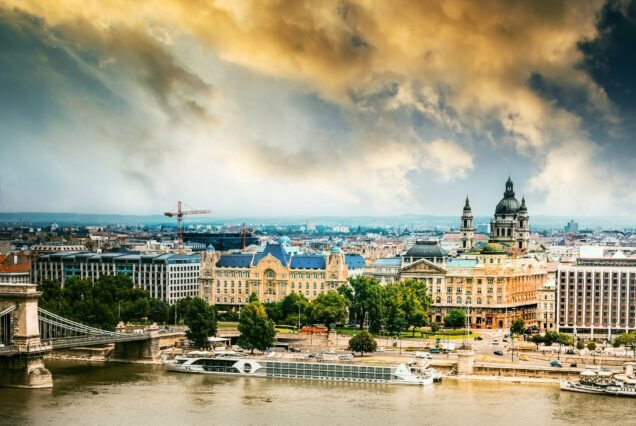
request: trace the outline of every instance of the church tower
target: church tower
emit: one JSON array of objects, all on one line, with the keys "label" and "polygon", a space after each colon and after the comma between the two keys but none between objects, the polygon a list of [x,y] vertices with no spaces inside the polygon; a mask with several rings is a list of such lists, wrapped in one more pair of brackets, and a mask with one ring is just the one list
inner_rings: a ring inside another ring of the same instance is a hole
[{"label": "church tower", "polygon": [[461,226],[460,228],[462,244],[462,251],[468,251],[472,249],[474,245],[474,236],[473,217],[471,207],[467,196],[461,219]]},{"label": "church tower", "polygon": [[522,197],[522,202],[519,211],[518,217],[517,248],[521,251],[527,252],[528,248],[530,230],[529,229],[529,217],[527,208],[525,200],[525,197]]}]

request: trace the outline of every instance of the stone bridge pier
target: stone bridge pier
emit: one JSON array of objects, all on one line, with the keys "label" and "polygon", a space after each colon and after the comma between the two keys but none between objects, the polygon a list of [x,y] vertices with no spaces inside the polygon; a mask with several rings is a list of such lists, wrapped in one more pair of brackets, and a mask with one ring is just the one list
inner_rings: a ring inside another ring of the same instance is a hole
[{"label": "stone bridge pier", "polygon": [[44,366],[43,357],[44,353],[50,350],[49,346],[43,345],[40,338],[38,315],[38,300],[41,295],[35,284],[0,284],[0,312],[12,306],[16,307],[10,314],[10,320],[6,323],[10,328],[9,332],[10,338],[0,350],[0,386],[9,387],[32,388],[49,388],[53,386],[51,373]]},{"label": "stone bridge pier", "polygon": [[110,360],[116,361],[135,362],[150,362],[155,363],[159,361],[160,353],[160,334],[156,331],[150,331],[150,336],[148,339],[135,341],[121,342],[115,343],[113,352],[110,357]]}]

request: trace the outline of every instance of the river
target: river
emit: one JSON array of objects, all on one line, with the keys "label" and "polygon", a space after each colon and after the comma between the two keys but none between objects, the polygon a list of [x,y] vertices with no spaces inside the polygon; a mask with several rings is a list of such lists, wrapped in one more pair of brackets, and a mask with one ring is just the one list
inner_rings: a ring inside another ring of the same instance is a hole
[{"label": "river", "polygon": [[54,375],[54,389],[43,390],[0,389],[0,425],[217,425],[249,424],[254,425],[389,425],[393,424],[424,425],[554,425],[588,424],[593,425],[636,425],[636,401],[630,399],[561,392],[556,385],[524,385],[507,383],[446,381],[429,387],[321,382],[272,379],[215,377],[164,372],[161,366],[108,363],[100,364],[48,361],[47,365]]}]

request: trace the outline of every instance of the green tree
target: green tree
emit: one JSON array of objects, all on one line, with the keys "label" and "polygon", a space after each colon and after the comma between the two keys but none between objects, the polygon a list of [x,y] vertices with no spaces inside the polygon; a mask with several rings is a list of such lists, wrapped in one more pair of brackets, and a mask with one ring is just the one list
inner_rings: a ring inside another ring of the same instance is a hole
[{"label": "green tree", "polygon": [[627,333],[623,333],[616,337],[615,342],[614,340],[614,345],[619,346],[623,346],[627,349],[633,350],[634,358],[636,358],[636,330],[632,330],[631,332]]},{"label": "green tree", "polygon": [[538,350],[540,344],[544,343],[544,337],[539,334],[534,334],[530,339],[531,342],[536,344]]},{"label": "green tree", "polygon": [[401,300],[402,302],[402,310],[404,311],[407,328],[412,327],[412,333],[414,337],[416,327],[420,327],[426,325],[428,321],[427,313],[430,308],[431,302],[431,298],[427,293],[425,284],[413,279],[409,279],[399,283],[399,289],[402,294]]},{"label": "green tree", "polygon": [[466,317],[464,311],[460,309],[452,309],[444,318],[444,322],[447,327],[451,327],[454,329],[462,327],[465,325]]},{"label": "green tree", "polygon": [[203,299],[197,297],[190,300],[184,313],[184,321],[188,328],[186,332],[186,336],[193,344],[194,348],[207,348],[209,345],[208,338],[215,335],[217,330],[216,311],[214,307],[206,303]]},{"label": "green tree", "polygon": [[238,328],[240,335],[238,342],[240,346],[251,351],[252,354],[255,349],[263,351],[273,344],[276,333],[274,323],[268,317],[264,306],[257,301],[253,301],[243,307],[241,311],[241,316],[239,321]]},{"label": "green tree", "polygon": [[432,322],[430,326],[433,333],[437,333],[435,332],[439,331],[440,327],[439,323],[435,322]]},{"label": "green tree", "polygon": [[170,307],[168,303],[162,300],[156,299],[150,299],[149,304],[150,305],[149,320],[158,324],[165,324],[170,321],[169,312]]},{"label": "green tree", "polygon": [[585,348],[585,343],[583,341],[579,340],[576,343],[576,348],[579,350],[581,350]]},{"label": "green tree", "polygon": [[589,343],[588,341],[587,348],[588,350],[592,351],[596,350],[596,343],[594,341],[590,341]]},{"label": "green tree", "polygon": [[364,329],[350,339],[348,349],[354,352],[360,352],[361,354],[374,352],[377,348],[377,343],[371,334]]},{"label": "green tree", "polygon": [[259,301],[258,296],[255,292],[252,292],[249,297],[248,303],[257,302]]},{"label": "green tree", "polygon": [[375,319],[376,323],[381,322],[382,300],[381,287],[377,279],[365,276],[360,275],[349,278],[349,288],[344,287],[338,291],[345,296],[349,302],[350,319],[356,319],[359,323],[360,330],[364,327],[365,319],[369,321],[369,325]]},{"label": "green tree", "polygon": [[525,329],[525,323],[522,317],[516,317],[512,322],[510,329],[510,334],[513,335],[518,335],[523,333]]},{"label": "green tree", "polygon": [[319,296],[310,303],[308,308],[312,322],[323,324],[327,327],[327,338],[328,340],[331,329],[330,324],[340,324],[346,321],[347,317],[347,303],[345,298],[339,293],[335,291],[328,291],[330,292],[320,294]]},{"label": "green tree", "polygon": [[384,296],[384,326],[388,334],[392,336],[400,336],[401,332],[407,327],[408,323],[406,318],[406,314],[403,308],[403,295],[401,290],[399,284],[390,284],[385,287]]}]

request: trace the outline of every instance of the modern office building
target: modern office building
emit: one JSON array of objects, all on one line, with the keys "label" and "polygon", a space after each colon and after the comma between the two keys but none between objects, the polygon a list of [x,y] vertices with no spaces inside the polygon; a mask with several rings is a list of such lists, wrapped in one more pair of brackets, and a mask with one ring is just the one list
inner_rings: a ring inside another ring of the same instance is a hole
[{"label": "modern office building", "polygon": [[48,279],[58,280],[63,285],[68,278],[76,277],[95,281],[104,276],[124,275],[131,278],[135,286],[148,291],[151,297],[165,300],[171,304],[183,298],[199,296],[199,272],[201,259],[200,255],[166,254],[143,255],[126,253],[108,253],[100,254],[92,252],[61,252],[38,256],[32,264],[31,273],[31,278],[34,283],[39,283]]},{"label": "modern office building", "polygon": [[615,335],[636,329],[636,259],[617,256],[613,258],[578,258],[575,263],[564,263],[559,266],[557,278],[558,286],[558,326],[560,331],[587,338],[598,339],[610,339]]}]

